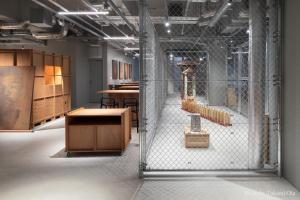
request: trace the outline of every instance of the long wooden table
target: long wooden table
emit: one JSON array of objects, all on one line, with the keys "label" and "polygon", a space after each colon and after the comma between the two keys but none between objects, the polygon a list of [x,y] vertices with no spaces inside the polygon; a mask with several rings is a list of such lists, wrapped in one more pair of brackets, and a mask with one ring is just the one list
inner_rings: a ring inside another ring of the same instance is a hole
[{"label": "long wooden table", "polygon": [[97,91],[98,94],[105,94],[109,96],[110,97],[114,98],[117,103],[122,107],[123,107],[123,99],[126,98],[136,98],[138,102],[139,98],[139,90],[100,90],[102,91]]},{"label": "long wooden table", "polygon": [[66,127],[65,131],[66,143],[65,151],[70,155],[70,152],[121,152],[125,150],[129,143],[131,138],[131,108],[113,109],[89,109],[81,108],[70,112],[66,116]]},{"label": "long wooden table", "polygon": [[139,90],[139,86],[129,85],[123,85],[118,87],[120,88],[118,89],[123,90]]}]

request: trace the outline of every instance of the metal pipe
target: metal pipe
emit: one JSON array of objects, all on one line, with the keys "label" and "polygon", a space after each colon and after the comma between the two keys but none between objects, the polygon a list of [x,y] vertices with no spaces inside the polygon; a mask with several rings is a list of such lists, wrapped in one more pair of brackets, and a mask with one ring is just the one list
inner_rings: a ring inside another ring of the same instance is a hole
[{"label": "metal pipe", "polygon": [[[127,34],[125,33],[113,23],[112,23],[110,19],[109,19],[105,16],[100,16],[102,17],[108,21],[112,26],[122,34],[125,36],[127,36]],[[97,9],[93,7],[90,3],[85,0],[81,0],[86,6],[95,11],[99,11]],[[95,15],[98,17],[99,17],[99,15]]]},{"label": "metal pipe", "polygon": [[[187,0],[186,7],[185,6],[184,18],[186,16],[188,11],[189,5],[191,0]],[[184,35],[184,25],[183,23],[182,28],[181,34]]]},{"label": "metal pipe", "polygon": [[264,116],[265,112],[264,105],[265,71],[266,45],[266,4],[265,0],[250,0],[249,3],[249,22],[250,26],[249,41],[249,109],[248,115],[249,125],[248,147],[249,159],[249,169],[261,169],[263,166],[263,146]]},{"label": "metal pipe", "polygon": [[[98,31],[102,34],[106,36],[109,36],[97,27],[89,23],[81,17],[79,16],[73,16],[82,22],[93,28],[93,29]],[[48,1],[62,10],[66,12],[68,12],[68,9],[67,9],[63,6],[57,2],[53,0],[48,0]],[[58,15],[56,16],[60,16],[62,15]],[[56,14],[56,11],[55,12]]]},{"label": "metal pipe", "polygon": [[226,0],[222,5],[221,7],[216,13],[210,21],[208,26],[210,27],[214,27],[215,25],[219,20],[222,16],[232,4],[232,0]]},{"label": "metal pipe", "polygon": [[32,33],[32,35],[35,39],[42,40],[43,40],[60,39],[66,36],[67,36],[69,28],[68,28],[69,26],[70,25],[66,24],[60,29],[62,30],[58,33]]},{"label": "metal pipe", "polygon": [[127,25],[134,33],[134,34],[138,34],[138,30],[137,32],[133,24],[130,23],[126,17],[119,9],[112,1],[113,0],[107,0],[107,2],[114,11],[120,16],[121,16]]},{"label": "metal pipe", "polygon": [[[82,25],[70,18],[66,16],[58,16],[59,18],[64,19],[76,25],[82,29],[90,33],[95,36],[100,37],[101,37],[101,35]],[[56,14],[57,12],[53,9],[43,3],[42,3],[38,0],[32,0],[32,2],[33,2],[44,8],[49,11]]]},{"label": "metal pipe", "polygon": [[25,29],[30,25],[30,21],[24,21],[24,22],[13,24],[4,24],[0,25],[0,29],[5,30],[12,30]]}]

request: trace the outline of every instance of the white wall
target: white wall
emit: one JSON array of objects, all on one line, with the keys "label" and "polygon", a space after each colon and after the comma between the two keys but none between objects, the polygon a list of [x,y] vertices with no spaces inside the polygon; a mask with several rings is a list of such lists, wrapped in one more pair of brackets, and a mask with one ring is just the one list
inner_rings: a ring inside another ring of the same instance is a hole
[{"label": "white wall", "polygon": [[124,51],[123,50],[119,50],[114,47],[110,46],[112,45],[107,45],[107,82],[108,85],[113,84],[115,84],[123,82],[128,82],[132,81],[132,79],[124,80],[113,80],[112,77],[112,60],[116,60],[120,62],[126,63],[133,64],[133,60],[131,57],[127,56],[124,55]]},{"label": "white wall", "polygon": [[282,150],[283,152],[283,176],[300,190],[300,120],[300,92],[299,88],[300,82],[300,36],[300,24],[299,22],[300,14],[299,10],[300,6],[300,0],[286,0],[285,2],[284,27],[284,76],[284,83],[283,88],[284,94],[283,117],[283,146]]}]

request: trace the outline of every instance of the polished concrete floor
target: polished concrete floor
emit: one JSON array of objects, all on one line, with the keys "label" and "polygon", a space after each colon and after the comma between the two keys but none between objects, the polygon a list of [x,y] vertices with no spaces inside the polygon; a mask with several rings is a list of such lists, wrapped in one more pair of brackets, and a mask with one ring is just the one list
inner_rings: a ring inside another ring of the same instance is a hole
[{"label": "polished concrete floor", "polygon": [[210,121],[204,118],[201,118],[201,125],[203,129],[206,129],[209,134],[209,148],[185,148],[184,130],[187,125],[189,125],[191,120],[190,113],[181,109],[181,99],[179,93],[178,95],[174,94],[166,99],[165,105],[161,113],[161,117],[158,123],[157,129],[147,157],[147,168],[150,170],[247,170],[249,167],[248,154],[249,150],[248,145],[248,122],[247,118],[225,107],[218,106],[213,108],[230,113],[232,126],[228,126],[226,127]]},{"label": "polished concrete floor", "polygon": [[137,200],[151,199],[160,200],[205,199],[222,200],[226,199],[261,200],[296,200],[300,199],[300,195],[298,191],[285,180],[277,177],[259,178],[193,178],[185,179],[181,178],[177,179],[166,178],[154,179],[154,178],[142,180],[137,178],[138,168],[138,158],[139,154],[138,135],[133,132],[133,138],[130,145],[122,156],[116,155],[82,154],[74,155],[67,159],[64,149],[64,125],[63,120],[58,120],[42,127],[37,128],[34,133],[0,133],[0,200],[69,200],[95,199],[106,200],[128,200],[132,199]]}]

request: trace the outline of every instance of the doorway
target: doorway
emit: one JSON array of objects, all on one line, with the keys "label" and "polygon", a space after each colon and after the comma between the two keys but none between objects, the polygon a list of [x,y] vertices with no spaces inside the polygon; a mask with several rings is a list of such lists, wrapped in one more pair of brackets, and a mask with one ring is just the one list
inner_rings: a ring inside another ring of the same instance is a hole
[{"label": "doorway", "polygon": [[101,95],[102,94],[97,94],[97,91],[103,89],[103,60],[99,59],[89,59],[89,103],[97,103],[100,101]]}]

